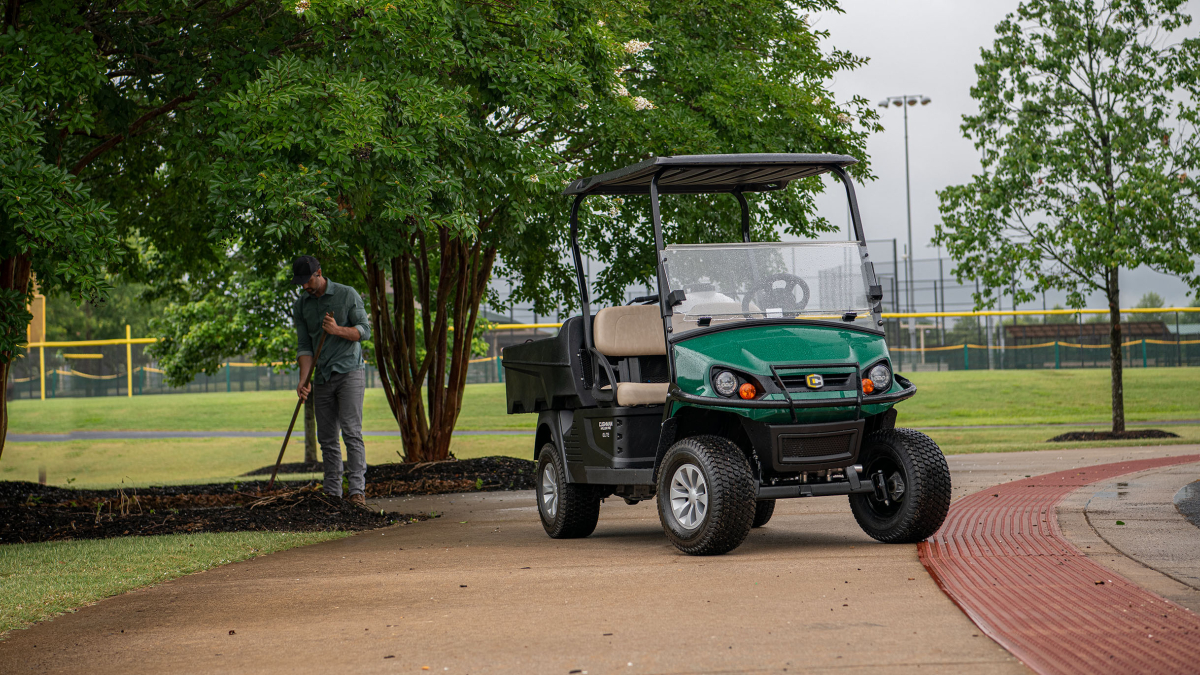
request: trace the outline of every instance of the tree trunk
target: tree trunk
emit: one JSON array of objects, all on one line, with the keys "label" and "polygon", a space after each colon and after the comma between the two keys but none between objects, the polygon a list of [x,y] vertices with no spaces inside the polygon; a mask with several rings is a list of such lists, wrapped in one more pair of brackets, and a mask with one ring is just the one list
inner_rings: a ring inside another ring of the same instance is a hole
[{"label": "tree trunk", "polygon": [[318,446],[317,435],[315,411],[315,397],[311,395],[304,401],[304,463],[309,464],[319,462],[317,450]]},{"label": "tree trunk", "polygon": [[[460,239],[444,228],[437,229],[437,250],[429,250],[423,230],[412,236],[405,251],[383,262],[370,249],[364,250],[376,354],[381,384],[400,429],[406,462],[438,461],[450,458],[450,441],[460,410],[478,311],[495,258],[496,249],[484,246],[478,238]],[[387,294],[389,278],[384,266],[391,271],[392,306],[390,312]],[[417,353],[421,346],[426,349],[423,358]]]},{"label": "tree trunk", "polygon": [[7,395],[8,374],[10,367],[9,362],[0,359],[0,459],[2,457],[8,426]]},{"label": "tree trunk", "polygon": [[1110,269],[1108,276],[1107,298],[1110,314],[1110,352],[1111,374],[1112,418],[1112,432],[1123,432],[1125,428],[1125,419],[1123,399],[1123,367],[1119,277],[1119,268],[1114,267]]},{"label": "tree trunk", "polygon": [[[24,302],[28,295],[31,272],[31,260],[26,254],[0,260],[0,290],[16,290],[19,298],[18,302]],[[0,457],[2,457],[8,426],[7,396],[8,392],[8,377],[11,361],[17,356],[12,352],[0,352]],[[24,306],[7,310],[8,311],[24,311]],[[18,330],[17,326],[9,326],[8,330]],[[19,330],[26,330],[23,325]]]}]

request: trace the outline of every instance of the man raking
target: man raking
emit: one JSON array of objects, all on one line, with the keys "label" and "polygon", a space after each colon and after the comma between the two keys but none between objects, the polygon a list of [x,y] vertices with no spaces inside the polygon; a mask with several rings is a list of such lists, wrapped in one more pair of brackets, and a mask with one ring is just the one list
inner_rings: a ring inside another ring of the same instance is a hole
[{"label": "man raking", "polygon": [[[365,506],[365,449],[361,431],[365,373],[360,341],[370,337],[370,325],[361,297],[352,287],[332,282],[323,276],[319,262],[313,256],[301,256],[293,262],[293,281],[305,291],[295,303],[293,317],[297,333],[300,384],[297,388],[298,397],[303,401],[313,393],[318,436],[322,451],[324,474],[323,489],[330,496],[342,496],[343,461],[338,439],[339,430],[346,446],[349,493],[346,498],[358,505]],[[314,348],[323,332],[327,334],[318,361],[314,365]],[[308,374],[316,367],[312,385],[308,385]]]}]

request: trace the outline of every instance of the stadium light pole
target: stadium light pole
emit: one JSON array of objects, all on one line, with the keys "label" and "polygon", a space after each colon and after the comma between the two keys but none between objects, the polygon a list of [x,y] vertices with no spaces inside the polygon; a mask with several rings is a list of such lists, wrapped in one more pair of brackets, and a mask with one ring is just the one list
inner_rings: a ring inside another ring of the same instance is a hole
[{"label": "stadium light pole", "polygon": [[[887,97],[878,103],[880,107],[886,108],[890,105],[901,107],[904,112],[905,172],[906,182],[907,237],[908,247],[908,254],[906,260],[906,298],[909,312],[913,311],[914,294],[913,279],[913,263],[914,253],[912,235],[911,196],[909,161],[909,154],[907,108],[919,104],[923,106],[931,103],[931,98],[920,94]],[[916,348],[916,334],[915,319],[909,317],[910,348]]]}]

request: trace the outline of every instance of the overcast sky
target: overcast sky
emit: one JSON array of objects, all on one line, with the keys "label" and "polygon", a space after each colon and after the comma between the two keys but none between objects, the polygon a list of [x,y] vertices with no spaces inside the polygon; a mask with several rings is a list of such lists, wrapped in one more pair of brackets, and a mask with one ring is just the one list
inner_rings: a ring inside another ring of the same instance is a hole
[{"label": "overcast sky", "polygon": [[[890,96],[920,93],[933,99],[930,105],[908,107],[911,172],[913,233],[917,259],[937,257],[936,249],[928,247],[938,216],[936,191],[949,185],[967,182],[979,169],[978,152],[959,130],[962,115],[977,110],[969,92],[976,80],[974,69],[982,47],[994,41],[994,26],[1017,7],[1016,0],[967,1],[959,0],[843,0],[844,15],[829,13],[813,16],[816,27],[830,31],[829,44],[871,59],[866,66],[854,72],[841,74],[832,86],[840,101],[858,94],[874,102]],[[859,199],[868,239],[905,238],[904,128],[902,108],[880,109],[885,131],[871,137],[867,146],[877,180],[859,188]],[[1124,275],[1122,306],[1133,306],[1144,291],[1156,290],[1171,303],[1187,304],[1187,287],[1178,280],[1143,269]],[[830,202],[825,212],[844,210],[844,202]],[[874,252],[874,259],[890,258],[890,250]],[[1195,23],[1184,34],[1194,36],[1200,33]],[[1104,306],[1096,296],[1088,306]]]}]

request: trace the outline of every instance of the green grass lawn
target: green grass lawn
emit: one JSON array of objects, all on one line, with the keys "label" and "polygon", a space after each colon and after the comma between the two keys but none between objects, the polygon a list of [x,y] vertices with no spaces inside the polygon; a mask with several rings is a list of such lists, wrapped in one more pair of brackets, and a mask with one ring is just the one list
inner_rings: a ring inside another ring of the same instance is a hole
[{"label": "green grass lawn", "polygon": [[348,536],[343,532],[290,533],[239,532],[174,535],[28,544],[9,544],[0,546],[0,634],[132,589],[151,585],[218,566],[290,548]]},{"label": "green grass lawn", "polygon": [[[899,405],[900,416],[906,426],[933,426],[1056,423],[1088,424],[1108,422],[1110,414],[1109,373],[1104,369],[1066,370],[922,372],[910,375],[920,390],[914,398]],[[131,397],[66,398],[43,401],[22,400],[10,403],[10,433],[59,433],[89,430],[155,430],[188,431],[219,430],[272,431],[284,433],[296,401],[292,391],[186,394]],[[1200,409],[1191,393],[1200,389],[1200,368],[1154,368],[1125,370],[1125,402],[1128,421],[1200,419]],[[506,415],[504,384],[468,385],[458,426],[458,430],[510,430],[533,429],[537,415]],[[381,389],[368,390],[364,406],[364,430],[391,431],[397,428]]]},{"label": "green grass lawn", "polygon": [[[48,484],[99,489],[121,485],[137,487],[154,484],[205,483],[238,480],[242,474],[275,463],[282,437],[278,439],[260,438],[169,439],[165,440],[101,440],[7,444],[0,462],[0,480],[38,481],[38,467],[45,467]],[[451,445],[452,452],[461,459],[495,455],[507,455],[532,459],[533,450],[532,435],[455,436]],[[400,461],[398,453],[402,448],[399,437],[366,437],[368,465]],[[303,459],[303,439],[293,439],[285,456],[287,463]],[[288,478],[313,478],[317,474],[300,474]]]},{"label": "green grass lawn", "polygon": [[[913,373],[910,378],[918,387],[918,393],[911,399],[898,405],[900,422],[905,426],[924,427],[936,426],[1057,423],[1107,425],[1111,419],[1111,392],[1109,371],[1105,369],[1077,369],[1073,370],[976,371],[930,372]],[[1124,370],[1124,398],[1127,421],[1166,420],[1200,420],[1200,408],[1191,392],[1200,385],[1200,368],[1137,368]]]},{"label": "green grass lawn", "polygon": [[[198,439],[8,443],[0,463],[0,480],[37,480],[38,466],[45,466],[51,484],[89,487],[234,480],[243,473],[273,463],[296,398],[288,391],[17,401],[10,404],[12,433],[57,433],[96,430],[220,430],[279,431],[279,439]],[[1105,430],[1109,422],[1109,382],[1106,370],[1038,370],[916,373],[910,377],[920,388],[915,398],[898,405],[900,426],[925,428],[947,453],[1062,448],[1043,441],[1068,430]],[[1200,419],[1200,409],[1191,393],[1200,389],[1200,368],[1127,369],[1125,378],[1128,421]],[[503,384],[469,385],[458,430],[533,430],[537,415],[506,416]],[[456,436],[451,449],[460,459],[498,454],[532,458],[532,439],[525,435]],[[364,410],[364,430],[396,430],[380,389],[368,390]],[[368,463],[399,461],[399,437],[367,437]],[[1003,425],[1065,423],[1073,426],[1024,429],[937,429],[960,425]],[[1193,426],[1170,426],[1188,442],[1200,441]],[[298,461],[302,455],[302,440],[294,438],[285,460]]]},{"label": "green grass lawn", "polygon": [[[285,432],[296,404],[295,392],[279,391],[181,394],[121,397],[67,398],[10,402],[10,433],[63,433],[71,431],[119,431],[124,430],[167,431],[277,431],[281,436]],[[505,430],[533,428],[537,415],[506,415],[504,384],[468,385],[464,400],[464,408],[457,428],[463,430]],[[365,396],[363,430],[395,432],[398,428],[381,389],[368,389]]]}]

